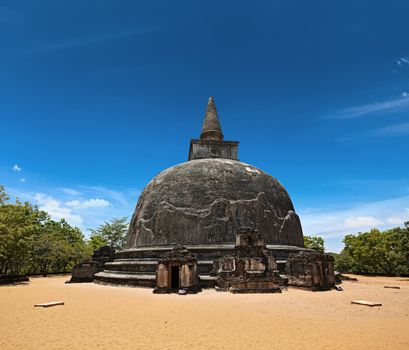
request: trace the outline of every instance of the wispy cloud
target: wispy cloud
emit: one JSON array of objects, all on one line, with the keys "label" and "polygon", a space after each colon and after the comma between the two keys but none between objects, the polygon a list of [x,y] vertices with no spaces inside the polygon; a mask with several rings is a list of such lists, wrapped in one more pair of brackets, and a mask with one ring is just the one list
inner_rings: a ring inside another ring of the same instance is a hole
[{"label": "wispy cloud", "polygon": [[126,31],[114,33],[109,33],[102,35],[98,35],[86,37],[74,38],[64,40],[57,42],[47,44],[29,49],[21,53],[26,55],[30,55],[41,54],[54,51],[84,47],[92,45],[100,44],[118,39],[137,36],[150,32],[153,29],[149,27],[150,28],[145,28]]},{"label": "wispy cloud", "polygon": [[61,191],[69,195],[76,196],[82,195],[80,194],[82,193],[74,189],[68,188],[61,188]]},{"label": "wispy cloud", "polygon": [[409,95],[405,92],[398,98],[397,98],[380,102],[347,108],[330,115],[323,117],[323,119],[347,119],[361,117],[369,115],[374,113],[381,112],[395,111],[396,110],[409,107]]},{"label": "wispy cloud", "polygon": [[16,164],[15,164],[12,169],[13,169],[14,172],[20,172],[22,170],[21,167]]},{"label": "wispy cloud", "polygon": [[66,205],[75,209],[90,208],[101,208],[109,206],[110,203],[107,200],[98,198],[94,199],[92,198],[84,201],[74,200],[66,202]]},{"label": "wispy cloud", "polygon": [[404,136],[409,135],[409,122],[404,122],[406,123],[402,123],[390,125],[383,127],[371,130],[367,133],[367,136],[374,137],[393,137]]},{"label": "wispy cloud", "polygon": [[[344,222],[345,226],[349,228],[357,228],[370,227],[374,227],[383,224],[383,222],[374,217],[368,216],[353,216],[345,219]],[[402,223],[401,221],[400,224]]]},{"label": "wispy cloud", "polygon": [[395,62],[400,66],[409,66],[409,57],[403,57],[396,59]]},{"label": "wispy cloud", "polygon": [[136,189],[127,190],[126,192],[112,189],[101,186],[80,186],[80,189],[84,192],[97,193],[105,197],[109,198],[117,205],[123,206],[125,207],[130,205],[130,200],[134,200],[136,202],[137,198],[141,192]]},{"label": "wispy cloud", "polygon": [[404,221],[405,220],[401,217],[393,216],[394,217],[389,217],[387,220],[388,223],[394,225],[401,225]]}]

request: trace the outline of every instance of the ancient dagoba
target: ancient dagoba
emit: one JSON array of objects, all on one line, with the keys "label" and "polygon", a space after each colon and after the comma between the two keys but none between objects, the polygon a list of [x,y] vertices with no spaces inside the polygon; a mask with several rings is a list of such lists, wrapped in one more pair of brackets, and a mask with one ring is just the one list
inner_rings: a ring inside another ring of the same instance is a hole
[{"label": "ancient dagoba", "polygon": [[216,278],[210,274],[213,267],[213,262],[222,257],[234,253],[237,232],[246,229],[255,230],[275,259],[280,273],[284,273],[288,254],[308,250],[303,247],[303,235],[300,221],[287,192],[277,179],[255,167],[238,160],[238,141],[224,141],[219,118],[213,98],[209,98],[200,138],[191,140],[188,161],[169,168],[161,172],[150,181],[140,196],[129,227],[126,249],[117,253],[115,261],[106,264],[104,271],[94,275],[97,282],[155,287],[158,262],[176,247],[184,246],[197,260],[197,273],[200,287],[209,287],[215,285]]}]

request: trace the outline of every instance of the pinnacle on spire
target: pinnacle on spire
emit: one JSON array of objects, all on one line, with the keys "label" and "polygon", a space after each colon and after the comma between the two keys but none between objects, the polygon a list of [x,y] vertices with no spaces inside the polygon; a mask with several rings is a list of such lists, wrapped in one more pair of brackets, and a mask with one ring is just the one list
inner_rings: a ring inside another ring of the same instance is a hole
[{"label": "pinnacle on spire", "polygon": [[213,96],[210,96],[206,110],[205,116],[200,137],[201,140],[210,140],[223,141],[223,134],[221,128],[220,122],[214,101]]}]

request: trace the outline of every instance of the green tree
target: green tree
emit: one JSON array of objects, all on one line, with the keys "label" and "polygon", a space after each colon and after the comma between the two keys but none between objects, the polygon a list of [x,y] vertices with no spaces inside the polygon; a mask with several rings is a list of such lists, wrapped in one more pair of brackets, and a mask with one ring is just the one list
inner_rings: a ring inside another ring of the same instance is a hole
[{"label": "green tree", "polygon": [[9,200],[9,198],[6,192],[5,193],[5,189],[3,185],[0,185],[0,205],[4,204],[5,203]]},{"label": "green tree", "polygon": [[89,244],[99,244],[104,242],[116,251],[120,251],[125,247],[126,241],[126,237],[128,226],[127,217],[125,217],[112,219],[110,222],[105,222],[96,229],[91,229],[91,236]]},{"label": "green tree", "polygon": [[88,243],[88,245],[92,251],[96,250],[104,246],[108,245],[108,241],[99,233],[95,233],[92,233],[87,243]]},{"label": "green tree", "polygon": [[21,273],[29,263],[30,251],[36,236],[42,229],[45,221],[49,219],[46,213],[40,210],[36,207],[27,202],[23,203],[18,200],[14,203],[3,202],[0,206],[0,270],[4,273]]},{"label": "green tree", "polygon": [[398,227],[382,232],[377,229],[373,229],[368,232],[360,233],[356,235],[347,235],[344,239],[345,246],[342,252],[342,258],[339,263],[350,272],[360,273],[393,275],[400,274],[409,274],[409,225],[405,223],[405,228]]},{"label": "green tree", "polygon": [[322,237],[314,236],[304,236],[304,245],[306,248],[310,248],[315,250],[317,251],[324,252],[325,247],[324,244],[325,242],[323,238]]},{"label": "green tree", "polygon": [[64,219],[57,221],[49,219],[45,224],[40,234],[36,239],[32,251],[31,261],[35,271],[44,274],[48,272],[65,272],[70,271],[75,264],[88,258],[90,254],[85,243],[82,232],[78,228],[70,226]]},{"label": "green tree", "polygon": [[0,186],[0,273],[26,273],[30,274],[37,273],[66,272],[71,270],[73,265],[87,258],[89,251],[85,243],[83,235],[79,229],[71,226],[65,220],[55,221],[45,212],[38,209],[38,207],[27,202],[22,202],[17,199],[14,204],[10,202],[3,186]]},{"label": "green tree", "polygon": [[345,250],[342,250],[339,254],[331,253],[333,255],[334,259],[334,269],[339,272],[350,272],[351,270],[352,263],[352,259],[348,253],[347,254]]}]

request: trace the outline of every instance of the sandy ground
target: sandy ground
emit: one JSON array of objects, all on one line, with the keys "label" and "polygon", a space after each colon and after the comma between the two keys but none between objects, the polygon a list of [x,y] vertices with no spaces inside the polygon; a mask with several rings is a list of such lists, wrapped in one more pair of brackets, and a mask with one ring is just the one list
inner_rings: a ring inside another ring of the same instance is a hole
[{"label": "sandy ground", "polygon": [[[330,349],[409,349],[409,279],[358,276],[359,282],[343,282],[344,291],[314,292],[292,289],[280,294],[258,294],[236,295],[208,290],[196,295],[154,295],[150,289],[105,286],[93,284],[64,284],[68,277],[32,278],[28,285],[0,286],[0,349],[221,349]],[[374,308],[350,304],[353,299],[363,299],[381,302],[383,306]],[[65,300],[65,305],[48,308],[33,308],[34,303]],[[402,289],[385,289],[383,285],[397,285]]]}]

